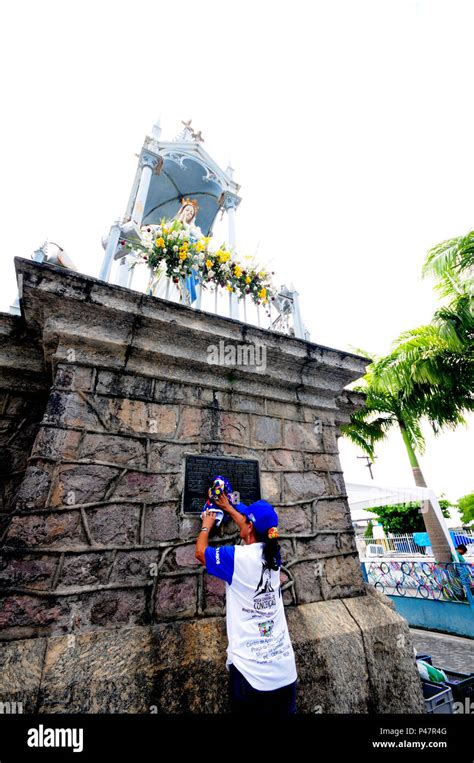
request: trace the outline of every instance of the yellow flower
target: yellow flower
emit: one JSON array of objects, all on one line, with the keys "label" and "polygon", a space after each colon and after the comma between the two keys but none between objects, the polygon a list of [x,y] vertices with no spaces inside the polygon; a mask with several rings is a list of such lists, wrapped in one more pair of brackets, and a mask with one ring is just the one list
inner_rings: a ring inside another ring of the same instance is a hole
[{"label": "yellow flower", "polygon": [[161,237],[160,237],[156,239],[156,243],[155,241],[157,247],[162,248],[165,246],[165,242],[163,238]]},{"label": "yellow flower", "polygon": [[245,281],[248,285],[251,281],[251,279],[248,275],[245,280]]},{"label": "yellow flower", "polygon": [[209,259],[207,259],[205,264],[207,265],[205,266],[209,269],[211,268],[213,264],[211,260]]},{"label": "yellow flower", "polygon": [[203,251],[205,248],[205,246],[203,242],[202,241],[198,241],[196,245],[196,251],[199,252]]},{"label": "yellow flower", "polygon": [[265,271],[260,271],[259,273],[259,277],[262,278],[264,278],[266,274]]},{"label": "yellow flower", "polygon": [[232,292],[233,290],[232,286],[229,284],[227,284],[227,288],[229,292]]},{"label": "yellow flower", "polygon": [[240,277],[242,275],[242,271],[240,267],[237,265],[235,265],[234,272],[236,277]]},{"label": "yellow flower", "polygon": [[259,297],[263,299],[264,298],[266,297],[266,288],[262,288],[258,293]]},{"label": "yellow flower", "polygon": [[222,249],[217,252],[217,256],[218,256],[220,262],[223,263],[229,260],[230,258],[230,253]]},{"label": "yellow flower", "polygon": [[179,257],[180,261],[184,261],[187,257],[188,256],[186,251],[181,251],[179,255]]}]

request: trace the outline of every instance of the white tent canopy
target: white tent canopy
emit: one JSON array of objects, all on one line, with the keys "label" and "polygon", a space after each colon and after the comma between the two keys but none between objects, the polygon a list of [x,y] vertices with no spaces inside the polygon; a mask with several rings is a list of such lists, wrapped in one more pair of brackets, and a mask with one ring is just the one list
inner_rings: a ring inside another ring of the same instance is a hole
[{"label": "white tent canopy", "polygon": [[368,485],[352,483],[346,483],[346,488],[351,515],[354,520],[364,519],[368,516],[362,510],[368,508],[374,508],[378,506],[386,506],[416,501],[429,500],[438,518],[453,555],[456,551],[445,519],[443,515],[436,496],[431,489],[413,486],[409,487],[387,486],[372,483]]}]

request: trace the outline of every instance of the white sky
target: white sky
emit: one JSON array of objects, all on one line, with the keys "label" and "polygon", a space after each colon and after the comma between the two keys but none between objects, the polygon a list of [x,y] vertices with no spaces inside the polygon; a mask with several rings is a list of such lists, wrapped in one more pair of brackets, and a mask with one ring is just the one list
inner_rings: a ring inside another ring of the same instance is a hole
[{"label": "white sky", "polygon": [[[277,272],[276,284],[293,281],[300,293],[303,317],[315,342],[341,349],[361,348],[381,354],[401,331],[429,320],[436,304],[430,283],[419,278],[426,250],[440,241],[473,228],[473,4],[467,0],[284,1],[264,0],[228,5],[212,0],[170,2],[57,2],[18,1],[4,10],[0,64],[2,69],[1,176],[3,259],[0,286],[0,309],[7,310],[15,295],[13,256],[28,256],[47,238],[60,244],[82,271],[97,277],[103,253],[101,238],[113,220],[124,212],[144,135],[162,113],[163,139],[174,138],[185,118],[204,134],[206,150],[225,168],[230,156],[243,199],[237,214],[237,242],[241,253],[255,252]],[[472,489],[472,426],[429,440],[421,463],[429,486],[455,500]],[[376,480],[409,485],[413,482],[400,437],[396,433],[380,451],[375,470]],[[347,481],[365,481],[369,475],[350,445],[341,441],[341,455]]]}]

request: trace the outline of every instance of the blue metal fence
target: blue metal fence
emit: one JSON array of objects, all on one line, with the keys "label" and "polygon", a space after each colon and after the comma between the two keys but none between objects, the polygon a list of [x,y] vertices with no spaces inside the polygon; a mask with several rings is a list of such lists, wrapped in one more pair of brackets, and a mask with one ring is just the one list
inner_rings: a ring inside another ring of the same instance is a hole
[{"label": "blue metal fence", "polygon": [[361,563],[365,579],[377,589],[388,595],[464,603],[474,603],[474,564],[462,563],[441,563],[432,561],[386,560]]}]

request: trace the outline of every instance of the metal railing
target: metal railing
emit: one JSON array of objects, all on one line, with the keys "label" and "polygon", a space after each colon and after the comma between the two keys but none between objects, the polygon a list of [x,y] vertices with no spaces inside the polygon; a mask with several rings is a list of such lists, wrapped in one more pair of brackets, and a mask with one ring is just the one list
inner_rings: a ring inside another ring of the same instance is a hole
[{"label": "metal railing", "polygon": [[302,322],[297,291],[292,287],[288,288],[283,285],[273,301],[269,300],[267,306],[255,304],[251,298],[246,296],[238,299],[237,296],[218,286],[204,287],[200,282],[196,286],[196,298],[193,302],[184,278],[176,283],[170,278],[163,275],[157,280],[152,271],[144,264],[136,265],[133,269],[129,269],[129,265],[124,258],[120,261],[115,281],[120,285],[167,300],[184,304],[196,309],[203,310],[238,320],[244,323],[309,341],[309,333]]},{"label": "metal railing", "polygon": [[[423,547],[416,544],[413,538],[413,534],[388,534],[387,537],[381,538],[356,537],[356,542],[358,551],[361,558],[370,557],[375,556],[374,549],[369,547],[377,546],[383,549],[382,556],[396,556],[405,555],[426,556],[431,557],[432,553],[431,546]],[[463,538],[474,538],[474,531],[471,529],[457,529],[453,531],[454,537],[454,546],[463,542]],[[471,545],[466,546],[468,547],[467,557],[474,555],[474,543],[471,550]]]},{"label": "metal railing", "polygon": [[375,562],[362,561],[361,565],[367,581],[382,593],[388,595],[464,603],[472,603],[473,599],[474,579],[474,564],[464,563],[442,563],[431,561],[407,560],[399,561],[388,560]]}]

